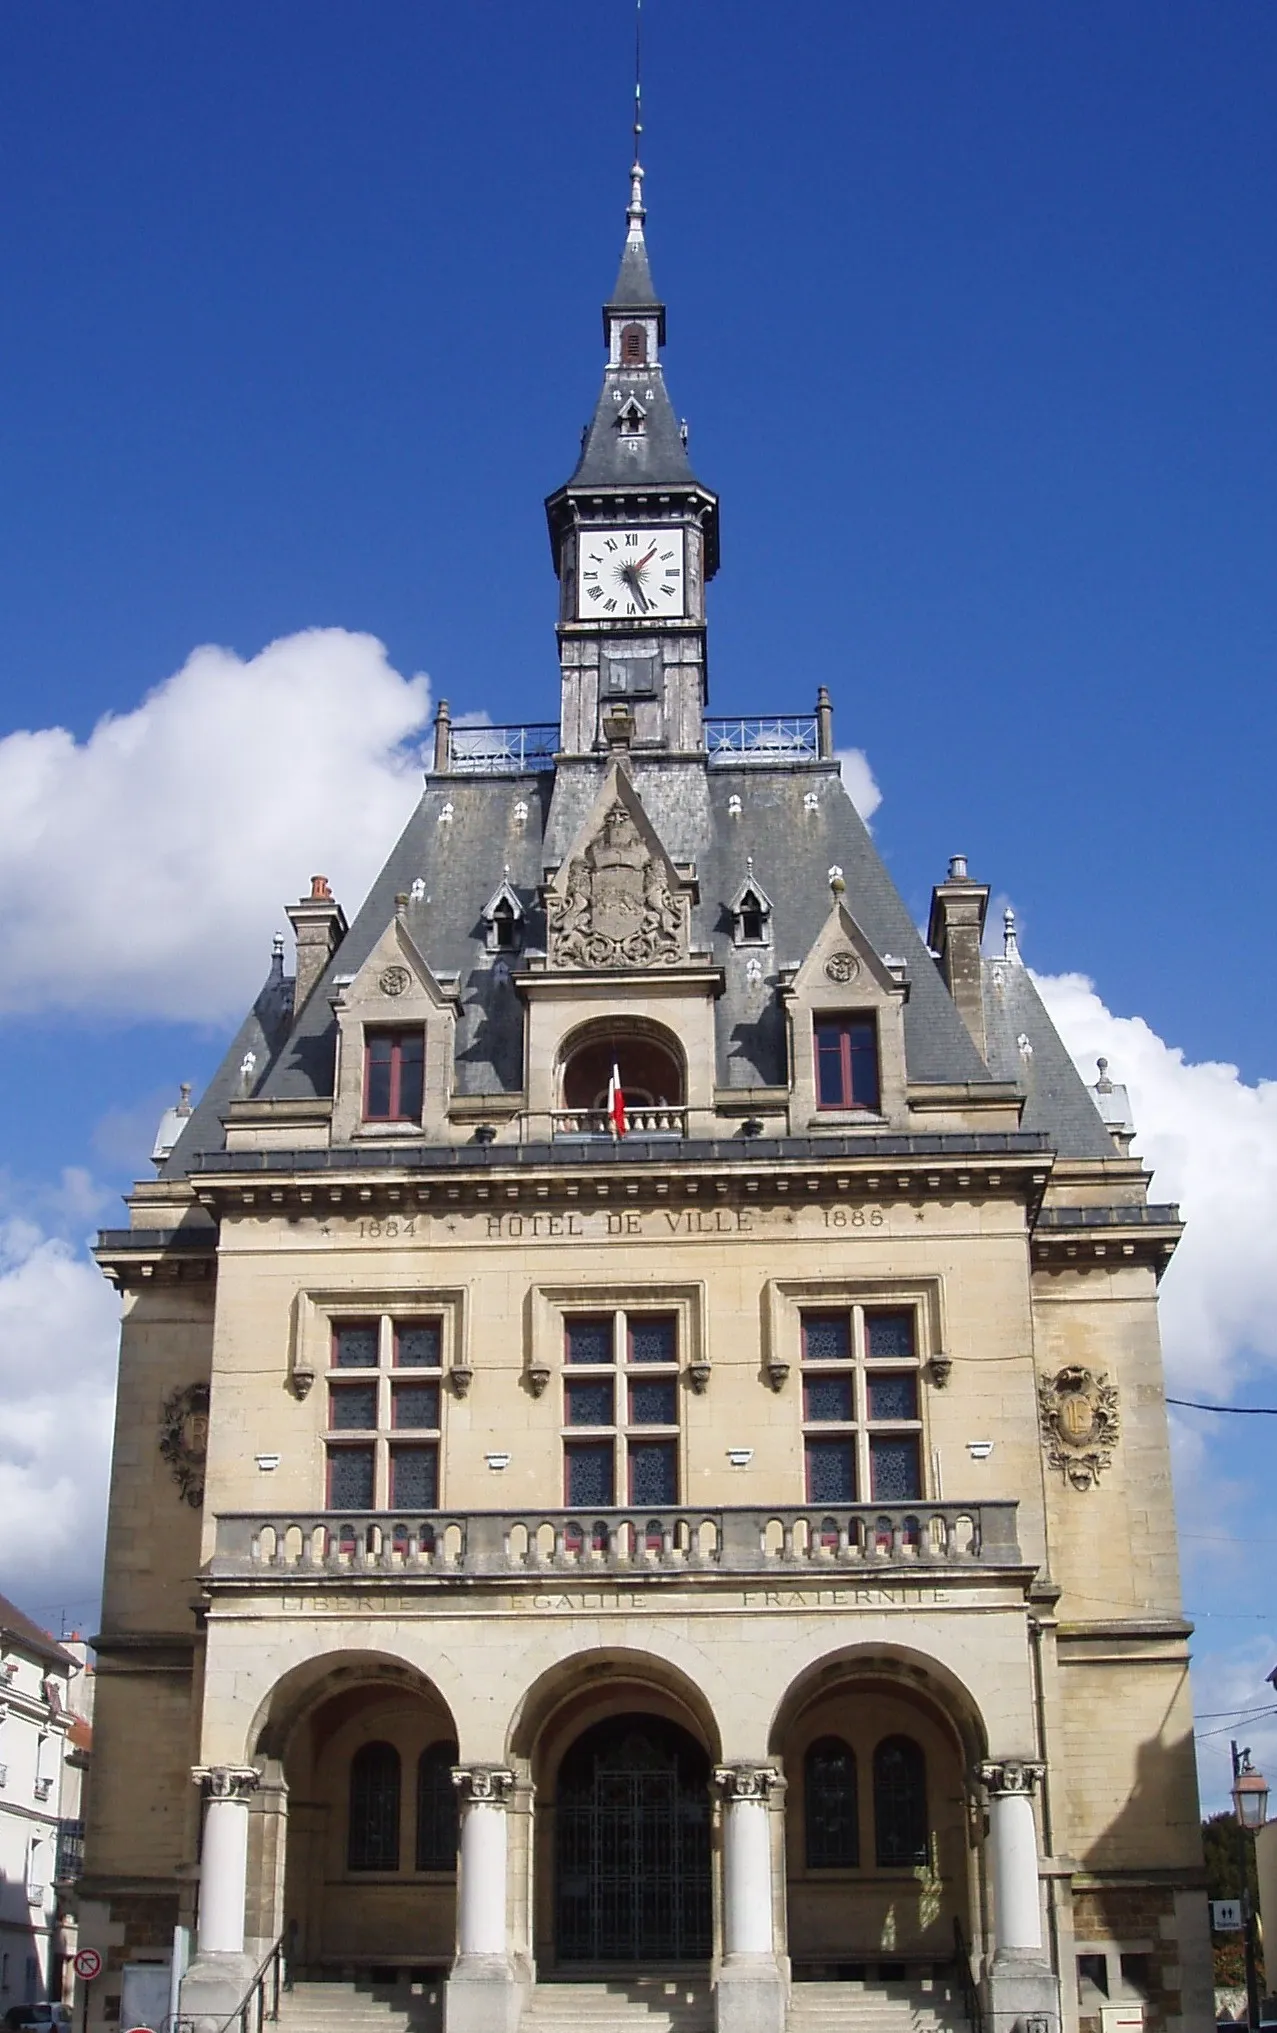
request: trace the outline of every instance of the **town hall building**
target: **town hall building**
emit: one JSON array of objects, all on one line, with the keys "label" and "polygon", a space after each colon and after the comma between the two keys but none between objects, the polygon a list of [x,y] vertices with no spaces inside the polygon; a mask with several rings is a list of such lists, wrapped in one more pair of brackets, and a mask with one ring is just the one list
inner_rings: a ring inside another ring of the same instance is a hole
[{"label": "town hall building", "polygon": [[664,380],[665,310],[652,285],[636,167],[599,396],[573,475],[546,503],[558,587],[559,717],[546,726],[455,727],[441,705],[421,800],[366,899],[350,917],[321,875],[290,908],[296,967],[281,950],[206,1094],[165,1118],[152,1179],[97,1250],[124,1303],[98,1694],[97,1760],[78,1924],[107,1962],[87,2001],[90,2033],[115,2033],[124,1967],[164,1960],[189,1925],[193,1960],[172,1994],[184,2024],[215,2029],[248,1999],[293,2029],[410,2024],[461,2033],[719,2029],[719,2033],[1099,2032],[1104,2009],[1126,2000],[1157,2033],[1209,2024],[1210,1970],[1156,1289],[1181,1231],[1176,1208],[1152,1202],[1121,1089],[1078,1077],[1005,925],[988,951],[989,872],[947,858],[923,939],[839,779],[830,698],[791,675],[775,719],[710,716],[707,592],[719,566],[719,501],[696,474]]}]

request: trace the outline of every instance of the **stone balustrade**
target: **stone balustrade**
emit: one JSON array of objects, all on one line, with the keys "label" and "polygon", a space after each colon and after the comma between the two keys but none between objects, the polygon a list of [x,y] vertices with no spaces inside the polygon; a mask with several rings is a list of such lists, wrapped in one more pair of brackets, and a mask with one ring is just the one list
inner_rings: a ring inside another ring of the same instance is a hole
[{"label": "stone balustrade", "polygon": [[1020,1566],[1015,1502],[999,1502],[709,1510],[687,1507],[649,1510],[395,1513],[231,1513],[218,1516],[215,1554],[206,1571],[210,1578],[401,1576],[502,1580],[556,1573],[638,1578],[683,1572],[763,1577],[783,1574],[912,1572],[937,1579],[956,1568]]},{"label": "stone balustrade", "polygon": [[[681,1106],[666,1104],[646,1105],[627,1102],[625,1108],[627,1137],[685,1137],[687,1133],[687,1110]],[[560,1110],[552,1111],[552,1132],[554,1137],[577,1137],[612,1136],[613,1120],[605,1109]]]}]

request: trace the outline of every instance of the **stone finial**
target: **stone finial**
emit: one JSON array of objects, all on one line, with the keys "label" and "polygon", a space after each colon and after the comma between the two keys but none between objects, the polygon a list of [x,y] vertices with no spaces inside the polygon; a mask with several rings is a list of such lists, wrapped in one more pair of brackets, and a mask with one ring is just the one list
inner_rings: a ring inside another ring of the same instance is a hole
[{"label": "stone finial", "polygon": [[177,1111],[180,1115],[189,1116],[192,1112],[191,1096],[192,1090],[192,1083],[183,1081],[180,1085],[180,1098]]},{"label": "stone finial", "polygon": [[1096,1093],[1113,1093],[1113,1084],[1108,1078],[1108,1059],[1101,1056],[1096,1059],[1096,1064],[1099,1076],[1096,1086]]},{"label": "stone finial", "polygon": [[406,912],[409,902],[409,894],[405,892],[396,893],[394,901],[396,917],[402,917]]},{"label": "stone finial", "polygon": [[1015,912],[1009,905],[1003,913],[1004,935],[1004,961],[1014,964],[1020,962]]},{"label": "stone finial", "polygon": [[831,892],[836,901],[845,893],[846,885],[843,870],[840,865],[834,864],[828,870],[828,881]]}]

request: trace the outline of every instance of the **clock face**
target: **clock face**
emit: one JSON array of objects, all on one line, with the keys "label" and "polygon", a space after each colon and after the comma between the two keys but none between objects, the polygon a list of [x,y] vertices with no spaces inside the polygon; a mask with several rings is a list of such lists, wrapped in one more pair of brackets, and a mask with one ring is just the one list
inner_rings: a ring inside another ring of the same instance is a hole
[{"label": "clock face", "polygon": [[578,617],[630,620],[684,615],[684,530],[647,527],[636,529],[581,529],[578,539]]}]

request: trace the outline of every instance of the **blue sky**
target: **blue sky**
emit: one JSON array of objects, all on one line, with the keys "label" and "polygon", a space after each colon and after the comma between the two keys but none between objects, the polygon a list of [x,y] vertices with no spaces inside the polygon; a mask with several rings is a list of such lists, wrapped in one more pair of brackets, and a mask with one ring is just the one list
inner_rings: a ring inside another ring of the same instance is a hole
[{"label": "blue sky", "polygon": [[[632,13],[623,0],[453,5],[45,4],[7,12],[0,80],[1,445],[8,509],[0,558],[1,731],[66,729],[0,752],[0,915],[14,939],[0,1057],[14,1278],[54,1262],[77,1320],[81,1238],[143,1162],[157,1106],[181,1077],[203,1082],[293,895],[325,855],[355,880],[391,836],[412,778],[391,766],[421,707],[403,680],[421,671],[456,710],[541,718],[555,712],[554,591],[540,500],[568,474],[601,370],[598,308],[619,258],[629,142]],[[1213,1177],[1254,1165],[1273,1188],[1274,948],[1266,929],[1277,642],[1274,624],[1277,15],[1268,4],[840,4],[646,0],[648,243],[671,317],[667,369],[699,473],[722,494],[723,568],[712,591],[712,709],[802,711],[829,684],[841,743],[864,751],[883,796],[874,832],[915,915],[955,849],[1022,913],[1026,958],[1046,976],[1089,975],[1105,1012],[1149,1027],[1148,1097],[1174,1186],[1182,1055],[1239,1072],[1193,1089],[1203,1132],[1187,1170],[1208,1239],[1246,1228],[1208,1201]],[[1273,1607],[1249,1548],[1277,1543],[1266,1422],[1214,1419],[1192,1440],[1188,1602],[1201,1607],[1214,1710],[1249,1697]],[[216,666],[85,750],[102,715],[130,716],[205,643],[250,663],[272,642],[315,628],[367,633],[387,646],[372,675],[385,739],[350,778],[332,760],[346,667],[290,671],[274,711]],[[1261,1242],[1237,1265],[1203,1242],[1183,1288],[1251,1292],[1197,1375],[1202,1393],[1277,1404]],[[144,856],[195,822],[203,828],[180,895],[149,899]],[[82,1597],[93,1585],[74,1555],[0,1574],[11,1593]],[[22,1425],[11,1489],[40,1464],[50,1414],[35,1407]],[[235,759],[255,743],[270,769],[247,787]],[[122,792],[110,742],[144,756]],[[121,809],[153,827],[120,855]],[[263,846],[254,828],[273,801],[284,829]],[[1185,1327],[1176,1378],[1192,1382],[1194,1339]]]}]

